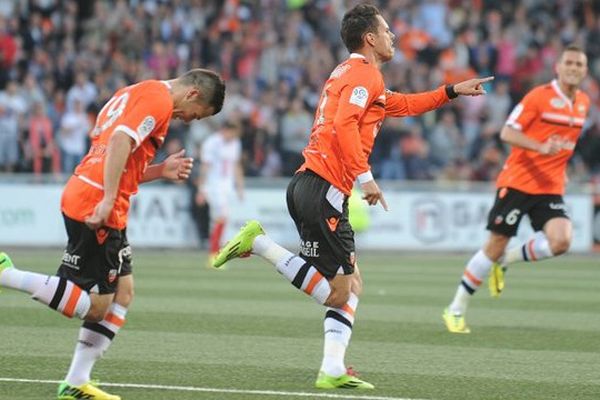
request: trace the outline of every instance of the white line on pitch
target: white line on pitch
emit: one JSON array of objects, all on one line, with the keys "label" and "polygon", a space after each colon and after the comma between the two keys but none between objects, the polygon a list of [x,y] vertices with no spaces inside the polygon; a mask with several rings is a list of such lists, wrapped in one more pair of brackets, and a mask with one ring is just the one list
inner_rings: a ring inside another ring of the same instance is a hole
[{"label": "white line on pitch", "polygon": [[[326,393],[304,392],[294,392],[267,390],[246,390],[238,389],[216,388],[197,387],[187,386],[179,386],[144,384],[116,383],[108,383],[102,382],[102,386],[146,389],[178,391],[239,394],[299,397],[324,398],[346,399],[367,400],[425,400],[423,399],[415,399],[391,397],[360,395],[346,395]],[[58,384],[62,381],[50,380],[20,379],[17,378],[0,378],[0,382],[31,383]]]}]

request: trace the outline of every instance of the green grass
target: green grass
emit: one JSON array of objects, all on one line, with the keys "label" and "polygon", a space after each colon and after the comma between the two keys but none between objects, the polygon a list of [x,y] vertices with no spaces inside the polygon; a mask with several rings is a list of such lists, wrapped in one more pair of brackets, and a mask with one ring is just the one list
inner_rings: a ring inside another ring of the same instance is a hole
[{"label": "green grass", "polygon": [[[468,319],[472,335],[450,335],[443,326],[440,315],[456,289],[467,256],[375,254],[370,252],[361,256],[360,263],[365,285],[347,361],[361,372],[362,377],[378,386],[374,392],[332,392],[339,395],[349,395],[442,400],[559,399],[591,400],[600,398],[600,267],[598,259],[570,256],[533,265],[518,265],[509,270],[506,293],[498,300],[489,298],[485,286],[472,301]],[[187,251],[177,252],[138,251],[135,255],[136,298],[128,316],[128,322],[103,360],[99,362],[93,375],[104,382],[287,392],[315,392],[312,387],[321,360],[323,309],[293,287],[260,258],[232,262],[226,271],[204,269],[205,254]],[[0,295],[0,378],[62,380],[68,367],[79,324],[48,310],[21,293],[5,290]],[[238,393],[209,393],[112,386],[106,390],[122,395],[123,399],[301,399],[297,396]],[[0,381],[0,399],[52,399],[57,385],[45,383],[21,383]],[[16,265],[24,268],[53,274],[62,251],[15,250],[10,253]]]}]

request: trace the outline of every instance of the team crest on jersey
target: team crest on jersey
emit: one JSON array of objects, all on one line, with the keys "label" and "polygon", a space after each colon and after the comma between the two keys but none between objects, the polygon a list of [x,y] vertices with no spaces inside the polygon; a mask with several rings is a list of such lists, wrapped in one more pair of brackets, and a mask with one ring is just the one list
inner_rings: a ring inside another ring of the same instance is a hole
[{"label": "team crest on jersey", "polygon": [[116,280],[117,276],[117,270],[115,269],[110,269],[108,275],[108,281],[109,283],[113,283]]},{"label": "team crest on jersey", "polygon": [[555,97],[550,100],[550,103],[553,108],[560,109],[564,108],[566,105],[565,101],[562,99],[558,97]]},{"label": "team crest on jersey", "polygon": [[148,116],[146,117],[145,117],[141,124],[138,126],[137,131],[140,136],[144,137],[151,133],[155,126],[155,118],[152,116]]},{"label": "team crest on jersey", "polygon": [[585,115],[586,113],[586,109],[585,105],[581,104],[579,104],[578,107],[578,111],[581,115]]},{"label": "team crest on jersey", "polygon": [[354,104],[362,108],[366,107],[367,100],[369,96],[368,90],[364,87],[360,86],[358,86],[353,89],[352,94],[349,101],[352,104]]}]

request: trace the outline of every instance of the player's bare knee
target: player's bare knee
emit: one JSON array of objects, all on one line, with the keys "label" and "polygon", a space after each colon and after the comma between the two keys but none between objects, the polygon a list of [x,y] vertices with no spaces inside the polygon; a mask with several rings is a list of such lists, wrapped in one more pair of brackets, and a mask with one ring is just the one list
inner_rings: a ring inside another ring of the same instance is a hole
[{"label": "player's bare knee", "polygon": [[362,294],[363,286],[362,278],[358,275],[359,276],[356,276],[352,283],[351,290],[351,292],[355,294],[356,296],[360,296]]},{"label": "player's bare knee", "polygon": [[90,322],[95,322],[95,323],[99,322],[103,320],[106,314],[107,310],[107,308],[102,305],[92,304],[92,305],[89,310],[84,319],[85,321]]},{"label": "player's bare knee", "polygon": [[134,290],[133,286],[130,286],[123,289],[121,288],[120,287],[117,291],[115,295],[114,302],[124,307],[130,307],[128,306],[132,303],[134,296]]},{"label": "player's bare knee", "polygon": [[134,285],[133,280],[130,275],[122,278],[119,281],[113,302],[127,308],[132,303],[134,296]]},{"label": "player's bare knee", "polygon": [[327,300],[325,303],[328,307],[337,308],[342,308],[347,302],[349,298],[350,293],[347,291],[341,291],[337,290],[339,291],[332,291]]},{"label": "player's bare knee", "polygon": [[489,239],[484,246],[483,249],[484,254],[491,260],[495,262],[501,258],[505,251],[507,245],[510,238],[503,235],[492,233]]},{"label": "player's bare knee", "polygon": [[563,237],[564,238],[559,238],[551,239],[549,244],[553,255],[556,256],[566,253],[569,250],[570,246],[570,242],[569,238]]}]

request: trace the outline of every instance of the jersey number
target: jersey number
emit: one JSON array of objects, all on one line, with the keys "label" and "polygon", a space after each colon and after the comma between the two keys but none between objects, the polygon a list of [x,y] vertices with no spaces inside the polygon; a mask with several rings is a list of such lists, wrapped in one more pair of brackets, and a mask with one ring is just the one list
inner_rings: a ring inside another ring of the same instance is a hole
[{"label": "jersey number", "polygon": [[[129,98],[129,93],[125,93],[119,96],[111,98],[104,106],[99,113],[97,118],[96,125],[92,132],[92,137],[95,137],[99,135],[104,131],[112,126],[117,119],[123,114]],[[104,121],[101,125],[97,125],[102,117]]]}]

